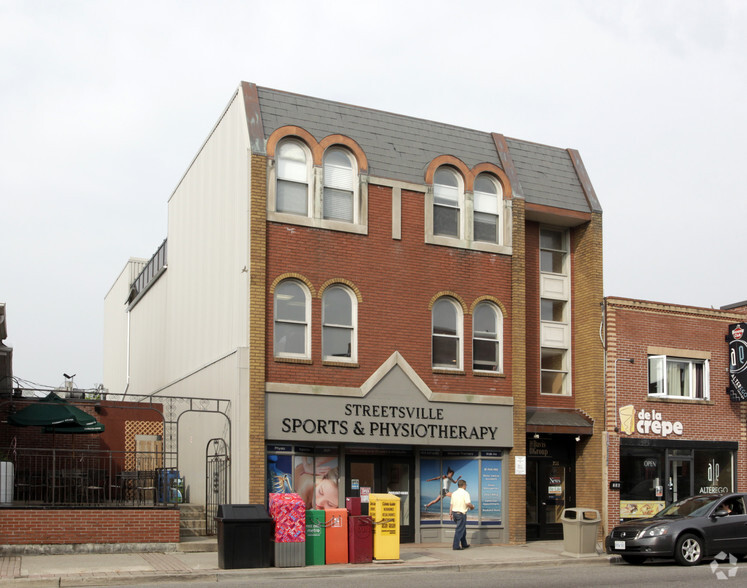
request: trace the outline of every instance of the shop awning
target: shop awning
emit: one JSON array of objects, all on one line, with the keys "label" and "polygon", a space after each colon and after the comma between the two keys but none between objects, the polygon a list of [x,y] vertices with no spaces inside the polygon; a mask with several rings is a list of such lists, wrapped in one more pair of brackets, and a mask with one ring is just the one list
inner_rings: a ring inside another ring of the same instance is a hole
[{"label": "shop awning", "polygon": [[548,433],[578,435],[589,435],[593,434],[593,420],[580,411],[573,409],[560,409],[528,408],[526,426],[527,433]]}]

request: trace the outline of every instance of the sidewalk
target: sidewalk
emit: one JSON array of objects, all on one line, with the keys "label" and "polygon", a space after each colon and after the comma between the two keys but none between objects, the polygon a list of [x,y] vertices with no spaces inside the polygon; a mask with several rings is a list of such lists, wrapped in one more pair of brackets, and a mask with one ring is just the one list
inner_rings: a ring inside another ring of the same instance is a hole
[{"label": "sidewalk", "polygon": [[405,568],[431,570],[436,568],[457,571],[480,568],[487,569],[501,567],[535,565],[560,565],[573,563],[608,564],[611,558],[605,554],[576,557],[563,553],[563,541],[548,541],[532,542],[525,545],[473,545],[469,550],[453,551],[449,544],[405,544],[400,547],[400,560],[376,562],[369,564],[345,564],[286,568],[220,569],[218,563],[217,544],[215,540],[207,540],[194,551],[115,553],[80,553],[60,555],[25,555],[0,557],[0,586],[34,587],[110,585],[132,585],[147,583],[235,580],[258,578],[281,578],[339,575],[349,575],[373,569],[390,572]]}]

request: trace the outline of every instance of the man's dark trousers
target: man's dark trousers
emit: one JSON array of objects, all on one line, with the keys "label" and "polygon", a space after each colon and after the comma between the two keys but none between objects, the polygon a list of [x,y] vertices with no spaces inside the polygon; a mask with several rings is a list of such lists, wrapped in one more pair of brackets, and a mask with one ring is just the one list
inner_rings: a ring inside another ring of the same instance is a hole
[{"label": "man's dark trousers", "polygon": [[456,526],[453,543],[453,548],[457,549],[460,547],[467,547],[466,532],[466,525],[467,515],[462,513],[452,512],[453,518]]}]

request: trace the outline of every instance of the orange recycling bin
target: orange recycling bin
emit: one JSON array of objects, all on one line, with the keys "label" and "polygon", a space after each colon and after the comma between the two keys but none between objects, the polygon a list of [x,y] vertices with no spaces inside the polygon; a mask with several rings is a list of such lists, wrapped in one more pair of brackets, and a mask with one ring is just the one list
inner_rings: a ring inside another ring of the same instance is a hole
[{"label": "orange recycling bin", "polygon": [[390,494],[369,494],[369,515],[373,520],[374,529],[373,542],[373,558],[377,560],[400,560],[400,497]]},{"label": "orange recycling bin", "polygon": [[325,526],[326,530],[325,559],[325,564],[348,563],[348,513],[346,508],[336,508],[334,509],[325,509]]}]

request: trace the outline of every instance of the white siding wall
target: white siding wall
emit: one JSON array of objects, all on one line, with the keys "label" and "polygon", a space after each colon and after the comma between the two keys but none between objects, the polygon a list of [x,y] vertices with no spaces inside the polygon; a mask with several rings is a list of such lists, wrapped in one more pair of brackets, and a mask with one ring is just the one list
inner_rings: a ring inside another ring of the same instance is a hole
[{"label": "white siding wall", "polygon": [[[168,268],[132,309],[130,319],[130,393],[226,399],[231,403],[229,417],[186,414],[179,425],[179,466],[190,487],[189,496],[193,502],[204,502],[205,446],[210,437],[223,437],[230,443],[232,454],[232,499],[246,502],[248,498],[248,346],[249,228],[250,147],[243,98],[238,92],[168,201]],[[121,319],[116,319],[117,305],[112,301],[110,318],[107,296],[107,338],[113,349],[109,370],[105,369],[105,385],[107,373],[119,383],[123,376],[118,354],[120,342],[127,339],[118,320],[127,320],[126,307],[120,306]],[[112,300],[126,300],[127,288],[122,293],[111,291]],[[228,420],[233,424],[229,440]]]},{"label": "white siding wall", "polygon": [[[168,329],[165,348],[164,383],[175,381],[247,344],[248,272],[241,269],[248,268],[249,162],[249,140],[242,98],[238,93],[169,201],[168,240],[168,291],[166,308]],[[205,390],[200,396],[208,394],[227,397],[228,390]]]},{"label": "white siding wall", "polygon": [[126,310],[127,306],[126,302],[131,284],[143,269],[148,260],[131,258],[128,262],[105,297],[104,304],[103,374],[103,384],[112,394],[122,394],[125,390],[127,383],[127,347],[128,339],[127,326],[128,319]]}]

